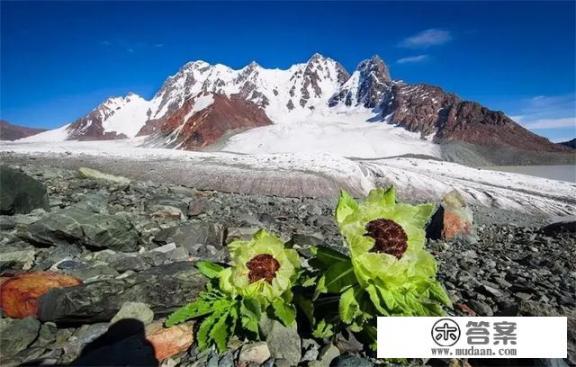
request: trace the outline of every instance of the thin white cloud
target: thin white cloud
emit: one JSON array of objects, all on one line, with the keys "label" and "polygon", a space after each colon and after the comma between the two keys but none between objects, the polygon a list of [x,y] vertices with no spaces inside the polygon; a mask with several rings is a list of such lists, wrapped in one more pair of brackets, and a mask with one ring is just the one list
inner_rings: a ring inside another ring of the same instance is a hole
[{"label": "thin white cloud", "polygon": [[560,129],[573,127],[576,131],[576,118],[572,117],[566,117],[564,118],[554,118],[533,120],[528,122],[523,123],[523,126],[529,129],[537,130],[540,129]]},{"label": "thin white cloud", "polygon": [[431,28],[420,32],[401,41],[399,45],[406,48],[427,48],[433,46],[441,45],[451,41],[453,39],[452,35],[449,31],[435,28]]},{"label": "thin white cloud", "polygon": [[425,62],[429,60],[429,55],[423,54],[421,55],[411,56],[398,59],[396,62],[399,64],[417,63],[421,63]]}]

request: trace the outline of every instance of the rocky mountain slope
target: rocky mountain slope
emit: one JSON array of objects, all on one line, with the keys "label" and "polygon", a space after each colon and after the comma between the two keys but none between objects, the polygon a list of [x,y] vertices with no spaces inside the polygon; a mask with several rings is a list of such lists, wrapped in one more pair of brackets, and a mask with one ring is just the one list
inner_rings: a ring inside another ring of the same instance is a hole
[{"label": "rocky mountain slope", "polygon": [[571,147],[569,148],[576,149],[576,138],[571,140],[559,143],[560,144],[564,146]]},{"label": "rocky mountain slope", "polygon": [[[230,132],[271,124],[287,124],[308,121],[320,121],[324,123],[348,121],[362,125],[368,122],[387,124],[416,133],[412,140],[424,137],[437,143],[456,141],[491,147],[517,148],[531,151],[564,152],[568,149],[530,132],[500,112],[493,111],[474,102],[465,101],[437,87],[420,84],[414,85],[392,80],[388,67],[378,55],[361,62],[351,75],[336,60],[315,53],[306,63],[296,64],[285,70],[264,68],[254,62],[237,71],[219,63],[212,65],[203,61],[196,61],[185,64],[175,75],[169,77],[151,100],[147,101],[133,94],[123,97],[109,99],[88,114],[66,127],[66,133],[58,135],[63,139],[90,140],[129,138],[148,135],[152,144],[183,149],[197,149],[213,143]],[[389,135],[382,134],[381,138],[384,142]]]},{"label": "rocky mountain slope", "polygon": [[0,120],[0,140],[7,140],[11,141],[20,139],[35,135],[45,131],[45,129],[39,129],[26,127],[12,124],[5,120]]}]

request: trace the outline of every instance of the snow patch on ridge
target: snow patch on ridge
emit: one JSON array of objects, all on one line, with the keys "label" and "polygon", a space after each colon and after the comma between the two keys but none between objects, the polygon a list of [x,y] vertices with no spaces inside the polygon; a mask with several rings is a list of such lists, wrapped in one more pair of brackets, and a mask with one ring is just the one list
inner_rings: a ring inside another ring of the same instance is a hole
[{"label": "snow patch on ridge", "polygon": [[102,125],[105,132],[115,132],[118,134],[123,134],[130,138],[135,137],[140,130],[145,124],[148,118],[148,111],[151,103],[136,94],[130,94],[116,104],[109,106],[114,111],[111,116],[103,120]]}]

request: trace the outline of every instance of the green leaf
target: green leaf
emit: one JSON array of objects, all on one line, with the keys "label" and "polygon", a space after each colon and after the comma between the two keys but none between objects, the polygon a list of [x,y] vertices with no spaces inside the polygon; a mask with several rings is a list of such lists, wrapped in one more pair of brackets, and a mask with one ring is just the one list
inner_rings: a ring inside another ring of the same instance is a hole
[{"label": "green leaf", "polygon": [[209,292],[202,292],[197,300],[180,308],[170,315],[166,322],[166,326],[169,327],[186,321],[192,319],[209,314],[213,311],[213,304],[218,298],[213,294]]},{"label": "green leaf", "polygon": [[212,279],[217,278],[219,274],[224,268],[222,266],[212,262],[208,261],[197,261],[196,266],[201,273],[210,279]]},{"label": "green leaf", "polygon": [[323,267],[327,268],[335,263],[344,262],[350,262],[350,258],[348,256],[344,255],[337,251],[327,247],[321,246],[315,247],[315,257],[314,259],[318,261]]},{"label": "green leaf", "polygon": [[213,326],[219,319],[224,311],[219,310],[206,317],[201,323],[197,333],[198,347],[200,351],[206,350],[212,343],[212,340],[210,336],[211,331]]},{"label": "green leaf", "polygon": [[340,293],[342,289],[357,284],[357,280],[355,275],[353,266],[351,262],[347,261],[348,262],[339,262],[334,264],[326,271],[325,278],[325,286],[326,290],[330,293]]},{"label": "green leaf", "polygon": [[346,218],[348,216],[358,209],[358,203],[345,191],[341,191],[340,199],[337,206],[335,215],[337,222],[341,224]]},{"label": "green leaf", "polygon": [[318,299],[318,298],[320,295],[328,292],[328,290],[326,287],[326,277],[327,276],[323,275],[318,279],[315,291],[313,297],[314,300]]},{"label": "green leaf", "polygon": [[370,284],[367,288],[366,286],[366,291],[368,294],[372,303],[378,312],[382,315],[388,316],[389,314],[388,310],[382,305],[382,302],[379,294],[376,288],[373,284]]},{"label": "green leaf", "polygon": [[328,323],[326,320],[322,319],[315,325],[315,327],[312,333],[313,337],[321,339],[330,337],[335,334],[334,333],[334,326],[332,323]]},{"label": "green leaf", "polygon": [[452,306],[452,303],[449,297],[444,288],[439,282],[435,281],[434,280],[431,284],[430,290],[432,295],[435,300],[439,301],[443,304],[450,307]]},{"label": "green leaf", "polygon": [[366,326],[363,331],[365,332],[363,333],[367,340],[369,344],[370,349],[371,349],[376,352],[377,344],[377,328],[373,326]]},{"label": "green leaf", "polygon": [[393,206],[396,201],[396,192],[394,186],[390,186],[388,189],[378,188],[371,190],[366,200],[366,203],[373,205],[383,206],[381,207]]},{"label": "green leaf", "polygon": [[211,328],[209,335],[216,345],[218,350],[222,353],[227,349],[227,345],[230,335],[230,330],[229,326],[227,322],[230,315],[230,311],[226,310],[220,314],[218,319],[214,323]]},{"label": "green leaf", "polygon": [[295,320],[296,316],[296,311],[293,305],[286,304],[282,299],[277,299],[272,302],[272,306],[274,311],[275,316],[286,326],[292,325]]},{"label": "green leaf", "polygon": [[360,306],[355,296],[355,291],[354,287],[350,287],[345,291],[341,294],[339,305],[339,311],[340,317],[343,322],[350,325],[360,312]]},{"label": "green leaf", "polygon": [[258,326],[261,316],[261,308],[259,302],[251,298],[244,298],[240,304],[240,319],[242,327],[258,335]]}]

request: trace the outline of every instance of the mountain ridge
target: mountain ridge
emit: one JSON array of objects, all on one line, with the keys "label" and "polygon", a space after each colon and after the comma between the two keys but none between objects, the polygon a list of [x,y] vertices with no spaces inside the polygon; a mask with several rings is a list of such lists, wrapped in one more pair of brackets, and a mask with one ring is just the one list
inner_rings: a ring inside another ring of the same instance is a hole
[{"label": "mountain ridge", "polygon": [[35,135],[46,131],[46,129],[33,128],[15,124],[13,124],[5,120],[0,119],[0,140],[4,140],[11,141],[20,139]]},{"label": "mountain ridge", "polygon": [[[371,115],[365,122],[391,124],[437,143],[457,141],[484,146],[504,147],[547,152],[566,152],[569,148],[553,143],[525,129],[501,112],[491,110],[475,102],[467,101],[438,87],[424,84],[410,84],[393,80],[388,67],[378,55],[362,61],[351,74],[337,61],[316,53],[307,62],[295,64],[286,69],[265,69],[254,61],[239,70],[220,64],[210,64],[201,60],[186,63],[175,74],[168,77],[153,97],[148,101],[134,94],[107,100],[89,113],[68,126],[66,139],[85,140],[132,138],[136,136],[147,136],[154,145],[194,150],[205,147],[231,131],[263,126],[269,124],[287,124],[295,121],[343,119],[358,120],[351,117],[367,113]],[[205,103],[206,99],[219,100],[224,112]],[[230,110],[231,104],[237,107],[234,111]]]}]

